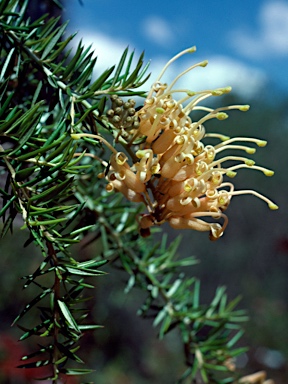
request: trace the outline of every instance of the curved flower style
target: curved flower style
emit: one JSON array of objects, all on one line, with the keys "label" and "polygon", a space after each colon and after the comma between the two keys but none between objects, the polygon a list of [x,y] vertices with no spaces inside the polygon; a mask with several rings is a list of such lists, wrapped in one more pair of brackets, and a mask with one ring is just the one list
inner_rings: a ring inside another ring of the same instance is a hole
[{"label": "curved flower style", "polygon": [[[209,96],[220,96],[231,91],[231,87],[196,92],[174,89],[175,84],[181,76],[197,66],[205,67],[208,62],[204,61],[190,67],[175,78],[169,86],[161,81],[162,76],[171,63],[184,54],[197,50],[193,47],[178,54],[168,62],[153,85],[143,106],[133,117],[133,124],[128,130],[126,119],[121,129],[118,116],[118,129],[127,152],[132,157],[133,165],[129,165],[127,155],[114,149],[110,159],[110,167],[107,176],[108,182],[107,191],[120,191],[128,199],[134,202],[144,202],[148,210],[139,220],[140,233],[144,236],[149,235],[151,226],[167,222],[175,229],[192,229],[200,231],[209,231],[211,240],[217,239],[223,234],[228,222],[227,216],[223,213],[230,204],[232,197],[243,194],[251,194],[265,201],[272,210],[279,208],[270,200],[254,190],[234,190],[233,184],[223,178],[234,178],[238,169],[244,168],[262,171],[267,176],[272,176],[274,172],[256,165],[253,160],[240,156],[225,156],[225,150],[243,151],[249,154],[255,153],[255,148],[246,145],[251,142],[262,148],[267,142],[256,138],[242,137],[231,138],[217,133],[206,133],[203,123],[214,118],[222,121],[228,117],[226,111],[234,109],[245,111],[249,110],[249,105],[236,105],[213,109],[198,105]],[[196,110],[205,111],[205,115],[197,121],[192,120],[190,113]],[[204,144],[203,139],[219,139],[218,145]],[[119,114],[121,99],[116,100],[117,96],[111,101],[116,102],[116,108]],[[174,97],[175,93],[184,95],[177,101]],[[227,162],[235,164],[227,166]],[[129,110],[129,105],[125,108]],[[212,222],[206,220],[210,218]]]}]

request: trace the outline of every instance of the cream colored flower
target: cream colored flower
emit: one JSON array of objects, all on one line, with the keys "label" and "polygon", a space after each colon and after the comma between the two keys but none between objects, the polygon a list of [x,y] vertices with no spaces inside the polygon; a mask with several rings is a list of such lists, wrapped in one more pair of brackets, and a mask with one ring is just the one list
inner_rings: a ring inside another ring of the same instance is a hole
[{"label": "cream colored flower", "polygon": [[261,371],[241,378],[238,383],[247,384],[275,384],[273,380],[266,380],[267,375],[265,371]]},{"label": "cream colored flower", "polygon": [[[249,105],[235,105],[214,109],[200,105],[207,97],[220,96],[231,91],[231,87],[195,92],[185,89],[174,89],[178,79],[195,67],[205,67],[208,62],[204,61],[194,65],[178,75],[169,86],[161,81],[162,77],[167,69],[176,59],[185,54],[195,52],[196,48],[192,47],[178,54],[167,63],[151,88],[143,106],[133,117],[133,125],[128,129],[126,119],[123,124],[118,120],[118,136],[122,137],[126,151],[130,157],[130,161],[127,155],[112,148],[107,190],[121,192],[130,200],[136,202],[144,202],[148,211],[139,220],[140,232],[145,236],[149,231],[149,227],[167,222],[175,229],[192,229],[200,231],[209,231],[211,240],[218,239],[223,233],[229,221],[224,213],[235,195],[251,194],[265,201],[272,210],[279,208],[272,201],[254,190],[235,190],[233,183],[229,180],[236,176],[237,171],[242,168],[261,171],[267,176],[273,176],[273,171],[256,165],[252,159],[245,157],[240,153],[254,154],[256,150],[251,144],[261,147],[266,146],[266,141],[248,137],[230,137],[220,134],[206,132],[204,125],[209,119],[225,120],[228,116],[227,111],[235,109],[245,112],[249,110]],[[192,121],[191,114],[195,110],[203,112],[203,116],[197,121]],[[219,140],[216,144],[204,144],[203,139],[212,141]],[[225,155],[227,150],[235,150],[235,155]],[[118,103],[114,97],[113,103]],[[121,113],[125,116],[124,108]]]}]

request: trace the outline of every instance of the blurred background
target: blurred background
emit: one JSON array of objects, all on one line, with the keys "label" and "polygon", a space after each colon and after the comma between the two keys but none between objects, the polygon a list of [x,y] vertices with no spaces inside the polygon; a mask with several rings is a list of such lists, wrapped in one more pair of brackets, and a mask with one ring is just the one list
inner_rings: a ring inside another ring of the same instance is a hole
[{"label": "blurred background", "polygon": [[[146,61],[151,60],[151,83],[165,63],[174,55],[183,49],[196,45],[197,52],[182,58],[171,66],[164,79],[167,83],[191,64],[208,59],[209,65],[204,69],[199,67],[187,74],[179,84],[194,91],[230,85],[234,91],[217,102],[222,105],[237,103],[249,103],[252,109],[247,113],[232,113],[227,121],[206,124],[207,131],[218,131],[228,135],[257,137],[269,141],[265,149],[259,148],[253,157],[258,164],[274,170],[276,175],[269,179],[259,172],[242,170],[233,181],[238,189],[255,189],[272,199],[281,208],[277,211],[270,211],[264,202],[252,196],[240,196],[235,198],[228,210],[229,224],[224,236],[218,242],[210,242],[206,234],[182,230],[183,239],[179,251],[182,256],[195,255],[201,262],[186,272],[202,280],[202,302],[209,303],[218,285],[225,285],[231,299],[239,295],[243,296],[239,307],[247,309],[250,318],[242,344],[250,346],[250,351],[239,360],[238,365],[247,373],[263,369],[279,384],[287,383],[288,373],[288,243],[287,202],[288,184],[286,167],[288,163],[288,1],[245,1],[240,2],[203,0],[169,2],[148,0],[144,2],[107,0],[66,0],[62,20],[70,20],[67,34],[78,31],[74,45],[81,39],[87,46],[91,44],[98,58],[95,70],[95,76],[118,61],[126,46],[136,50],[136,58],[144,49]],[[109,279],[103,279],[97,287],[95,302],[90,304],[97,323],[105,324],[105,328],[84,338],[82,353],[89,357],[88,365],[97,371],[86,380],[104,384],[148,384],[173,383],[183,368],[177,334],[171,334],[163,343],[156,340],[157,331],[151,327],[149,320],[143,320],[136,315],[142,297],[137,290],[124,295],[126,276],[112,270]],[[0,338],[0,383],[10,384],[32,383],[29,373],[15,371],[12,358],[29,348],[29,344],[15,342],[19,336],[16,326],[10,330],[10,325],[20,308],[28,301],[19,278],[35,269],[42,257],[31,246],[23,250],[18,247],[27,240],[27,234],[15,228],[14,236],[1,240],[0,281],[0,310],[2,334]],[[53,8],[52,1],[36,1],[31,11],[35,17],[46,11],[58,12]],[[86,252],[85,258],[95,254],[96,250],[93,245],[78,252]],[[179,234],[165,227],[171,241]],[[27,259],[31,260],[31,265],[27,268]]]}]

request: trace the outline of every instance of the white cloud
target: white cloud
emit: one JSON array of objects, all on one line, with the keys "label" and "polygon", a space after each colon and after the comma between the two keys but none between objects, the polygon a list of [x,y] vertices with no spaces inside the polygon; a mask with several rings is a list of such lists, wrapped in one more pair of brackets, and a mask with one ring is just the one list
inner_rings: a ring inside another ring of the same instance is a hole
[{"label": "white cloud", "polygon": [[259,29],[256,33],[248,30],[245,28],[239,28],[231,32],[229,39],[231,43],[238,52],[248,57],[255,58],[261,58],[270,55],[288,55],[288,3],[281,0],[271,1],[265,3],[260,10],[259,17]]},{"label": "white cloud", "polygon": [[267,3],[266,7],[262,8],[261,17],[263,27],[263,34],[266,41],[274,50],[279,52],[288,53],[288,2],[278,1]]},{"label": "white cloud", "polygon": [[148,39],[160,45],[161,46],[167,46],[167,43],[170,43],[175,40],[174,36],[171,29],[171,25],[165,20],[157,16],[149,16],[149,17],[143,20],[141,27],[143,35]]},{"label": "white cloud", "polygon": [[[263,86],[267,80],[265,74],[259,69],[248,66],[241,62],[225,56],[209,56],[209,64],[204,68],[200,67],[192,70],[179,79],[176,85],[177,89],[189,89],[193,91],[199,91],[203,89],[211,89],[228,86],[232,86],[234,92],[243,95],[243,97],[249,97],[255,95]],[[82,31],[75,40],[74,44],[76,46],[81,37],[85,46],[92,44],[92,48],[98,57],[95,70],[95,76],[118,62],[123,52],[127,45],[123,40],[102,34]],[[202,60],[197,53],[185,55],[170,65],[161,80],[162,81],[169,83],[180,73],[192,65]],[[170,57],[158,57],[151,58],[151,63],[149,69],[152,73],[148,82],[142,87],[147,91],[158,76]],[[138,59],[137,52],[141,51],[136,50],[135,58]],[[134,46],[130,44],[131,52]],[[146,58],[147,62],[150,59]]]}]

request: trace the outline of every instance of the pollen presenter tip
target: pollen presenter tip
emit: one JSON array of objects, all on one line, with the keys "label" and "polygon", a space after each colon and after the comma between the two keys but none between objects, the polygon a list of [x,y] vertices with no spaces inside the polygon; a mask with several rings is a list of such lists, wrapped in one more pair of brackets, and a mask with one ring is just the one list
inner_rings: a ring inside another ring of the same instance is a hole
[{"label": "pollen presenter tip", "polygon": [[245,161],[245,163],[247,166],[251,166],[255,165],[255,161],[248,159]]},{"label": "pollen presenter tip", "polygon": [[232,91],[232,87],[230,86],[226,86],[228,87],[221,88],[222,92],[225,93],[230,93]]},{"label": "pollen presenter tip", "polygon": [[223,91],[218,89],[218,90],[211,91],[213,92],[211,93],[213,97],[214,96],[222,96],[223,95]]},{"label": "pollen presenter tip", "polygon": [[264,172],[265,176],[266,176],[270,177],[274,175],[274,171],[270,170],[265,170]]},{"label": "pollen presenter tip", "polygon": [[72,134],[70,135],[72,139],[77,140],[78,140],[82,137],[78,134]]},{"label": "pollen presenter tip", "polygon": [[223,112],[219,112],[218,114],[217,112],[216,118],[219,120],[224,120],[228,118],[229,117],[228,114],[227,114]]},{"label": "pollen presenter tip", "polygon": [[240,107],[239,106],[239,110],[245,112],[249,110],[250,109],[250,105],[244,105]]},{"label": "pollen presenter tip", "polygon": [[193,46],[187,50],[188,53],[192,53],[196,52],[197,49],[196,46]]},{"label": "pollen presenter tip", "polygon": [[229,171],[226,173],[227,177],[232,178],[234,178],[237,174],[237,173],[233,171]]},{"label": "pollen presenter tip", "polygon": [[255,154],[256,150],[255,148],[248,148],[247,150],[246,148],[246,153],[251,154]]},{"label": "pollen presenter tip", "polygon": [[203,60],[205,61],[201,62],[200,66],[202,67],[206,67],[208,64],[208,60]]},{"label": "pollen presenter tip", "polygon": [[273,203],[269,203],[268,206],[271,210],[278,210],[279,207],[275,204]]},{"label": "pollen presenter tip", "polygon": [[267,141],[264,140],[260,140],[255,143],[260,147],[265,147],[267,145]]}]

